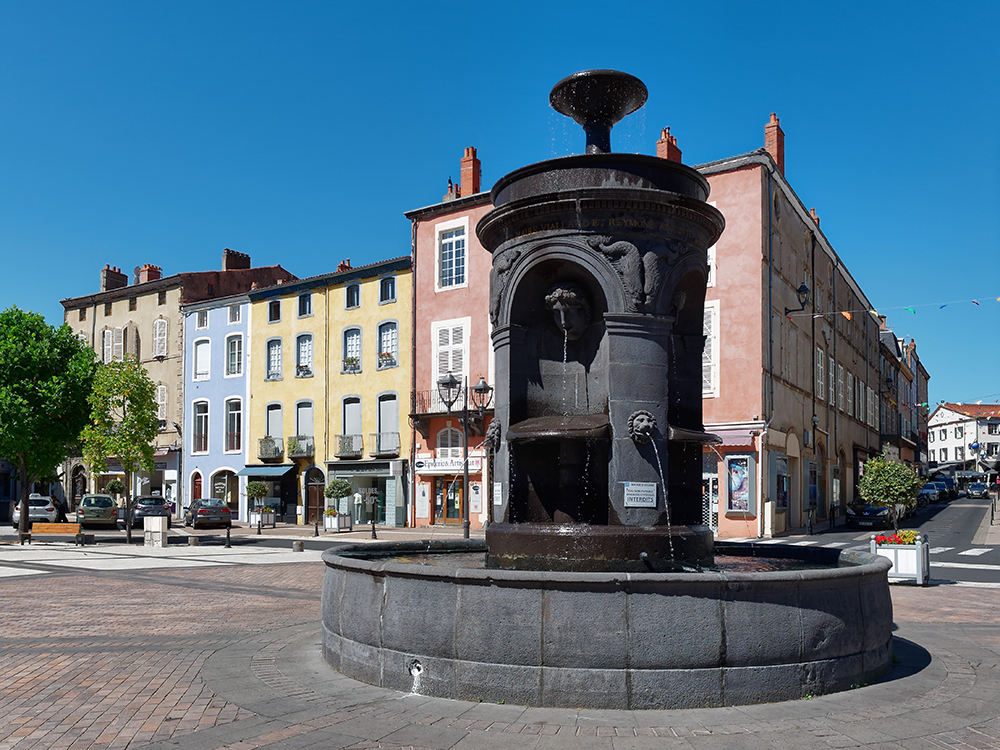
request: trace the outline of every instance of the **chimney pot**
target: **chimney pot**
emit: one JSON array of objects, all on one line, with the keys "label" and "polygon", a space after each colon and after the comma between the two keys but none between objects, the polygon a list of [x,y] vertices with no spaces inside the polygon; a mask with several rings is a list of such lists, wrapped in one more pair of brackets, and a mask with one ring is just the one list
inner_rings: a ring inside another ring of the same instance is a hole
[{"label": "chimney pot", "polygon": [[769,122],[765,127],[765,148],[774,160],[780,173],[784,175],[784,134],[781,128],[779,119],[775,113],[771,113]]},{"label": "chimney pot", "polygon": [[657,143],[657,156],[661,158],[680,163],[682,160],[682,153],[677,144],[677,139],[670,134],[670,128],[666,127],[661,130],[661,136]]},{"label": "chimney pot", "polygon": [[810,214],[817,227],[821,226],[820,225],[820,218],[817,214],[815,208],[810,208]]},{"label": "chimney pot", "polygon": [[457,192],[457,197],[464,197],[476,194],[480,192],[481,173],[481,163],[477,156],[476,148],[471,146],[464,149],[464,155],[461,161],[461,180]]}]

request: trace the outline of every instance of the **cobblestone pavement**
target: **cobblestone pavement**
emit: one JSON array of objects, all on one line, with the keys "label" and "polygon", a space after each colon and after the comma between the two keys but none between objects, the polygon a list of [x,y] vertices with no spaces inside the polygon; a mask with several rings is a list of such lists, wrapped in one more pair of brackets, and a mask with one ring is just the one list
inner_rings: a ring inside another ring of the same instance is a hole
[{"label": "cobblestone pavement", "polygon": [[[39,748],[145,748],[185,750],[266,750],[281,748],[503,748],[644,750],[648,748],[1000,748],[1000,591],[943,585],[892,587],[899,664],[885,682],[834,695],[771,705],[674,711],[595,711],[468,703],[395,693],[354,682],[327,668],[319,656],[322,564],[314,554],[293,558],[243,552],[228,563],[193,564],[205,551],[173,551],[151,568],[148,554],[123,550],[81,554],[70,548],[27,551],[0,546],[0,568],[12,571],[0,578],[0,750]],[[108,563],[137,558],[137,568]]]}]

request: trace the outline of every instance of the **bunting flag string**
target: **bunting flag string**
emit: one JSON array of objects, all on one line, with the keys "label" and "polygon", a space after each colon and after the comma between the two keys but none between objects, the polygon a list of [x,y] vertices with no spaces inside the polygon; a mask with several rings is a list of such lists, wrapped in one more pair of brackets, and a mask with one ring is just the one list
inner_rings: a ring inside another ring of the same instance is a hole
[{"label": "bunting flag string", "polygon": [[[853,316],[858,313],[867,313],[875,317],[879,317],[879,313],[875,308],[863,309],[841,310],[826,312],[812,312],[807,310],[787,313],[785,317],[790,320],[794,317],[810,316],[814,319],[823,318],[834,315],[838,313],[848,320],[853,320]],[[902,306],[883,308],[884,311],[900,310],[907,311],[915,315],[918,308],[936,306],[940,310],[952,305],[970,303],[978,307],[982,307],[981,302],[990,300],[978,299],[952,301],[941,303],[927,303],[909,306]],[[996,297],[995,301],[1000,302],[1000,297]]]}]

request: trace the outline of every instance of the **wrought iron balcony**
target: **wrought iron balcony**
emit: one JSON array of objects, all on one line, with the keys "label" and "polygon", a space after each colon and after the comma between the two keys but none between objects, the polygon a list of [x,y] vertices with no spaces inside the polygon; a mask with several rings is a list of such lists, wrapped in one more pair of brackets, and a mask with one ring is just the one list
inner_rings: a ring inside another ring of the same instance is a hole
[{"label": "wrought iron balcony", "polygon": [[371,445],[371,455],[375,457],[395,457],[399,455],[400,447],[400,436],[398,432],[370,433]]},{"label": "wrought iron balcony", "polygon": [[[437,389],[415,392],[414,415],[446,413],[448,411],[447,406],[440,396]],[[452,413],[457,413],[462,411],[464,400],[464,387],[458,389],[458,394],[455,403],[452,407]]]},{"label": "wrought iron balcony", "polygon": [[225,451],[236,451],[241,450],[242,447],[241,432],[237,431],[238,432],[225,432]]},{"label": "wrought iron balcony", "polygon": [[336,440],[336,447],[335,456],[338,458],[361,458],[363,455],[363,435],[357,434],[344,434],[335,436]]},{"label": "wrought iron balcony", "polygon": [[288,457],[308,457],[314,455],[314,437],[305,435],[290,436],[287,443],[287,453]]},{"label": "wrought iron balcony", "polygon": [[269,437],[260,438],[258,444],[258,458],[262,460],[269,459],[274,459],[281,458],[283,454],[283,439],[279,437]]}]

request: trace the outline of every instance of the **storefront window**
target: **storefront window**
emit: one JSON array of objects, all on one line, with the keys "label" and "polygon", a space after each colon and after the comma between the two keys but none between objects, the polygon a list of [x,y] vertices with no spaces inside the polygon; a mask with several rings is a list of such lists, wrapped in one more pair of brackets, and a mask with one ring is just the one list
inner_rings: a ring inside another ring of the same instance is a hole
[{"label": "storefront window", "polygon": [[443,521],[462,521],[462,482],[461,478],[443,477],[436,477],[435,482],[435,517]]}]

